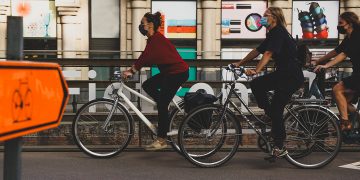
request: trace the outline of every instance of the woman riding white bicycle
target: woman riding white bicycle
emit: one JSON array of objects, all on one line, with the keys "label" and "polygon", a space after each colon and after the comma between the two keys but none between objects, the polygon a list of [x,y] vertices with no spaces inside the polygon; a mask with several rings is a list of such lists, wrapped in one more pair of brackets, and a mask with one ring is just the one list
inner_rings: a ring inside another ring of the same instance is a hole
[{"label": "woman riding white bicycle", "polygon": [[131,76],[138,71],[144,66],[149,65],[157,65],[160,71],[160,73],[145,81],[142,86],[145,91],[156,101],[158,112],[158,130],[157,139],[145,148],[148,150],[157,150],[167,148],[166,138],[167,140],[167,133],[169,129],[169,118],[168,107],[171,101],[174,97],[177,91],[182,84],[187,81],[189,75],[188,71],[189,67],[180,56],[173,44],[158,31],[161,23],[161,12],[156,12],[155,14],[147,13],[143,17],[139,26],[139,30],[141,34],[148,37],[146,48],[132,67],[126,71],[123,72],[123,77],[127,78],[127,77]]}]

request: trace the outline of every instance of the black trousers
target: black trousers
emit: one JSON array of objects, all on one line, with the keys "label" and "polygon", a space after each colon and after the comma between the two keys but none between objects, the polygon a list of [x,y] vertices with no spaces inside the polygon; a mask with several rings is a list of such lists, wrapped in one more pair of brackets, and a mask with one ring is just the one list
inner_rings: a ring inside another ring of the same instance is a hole
[{"label": "black trousers", "polygon": [[167,133],[169,130],[170,123],[169,116],[168,107],[170,103],[174,97],[180,86],[185,82],[186,82],[189,76],[189,72],[187,70],[186,72],[175,74],[165,74],[167,75],[161,73],[154,76],[144,82],[142,86],[146,93],[152,97],[157,104],[158,114],[158,137],[165,138],[167,137]]},{"label": "black trousers", "polygon": [[[283,142],[286,137],[285,127],[283,117],[284,108],[289,101],[293,93],[297,91],[300,88],[304,81],[303,75],[298,73],[297,75],[281,72],[275,72],[259,77],[253,80],[250,84],[253,93],[260,108],[264,109],[266,114],[272,119],[272,134],[274,138],[275,144],[277,147],[282,148],[283,146]],[[269,101],[268,92],[274,90],[274,95],[271,102]]]}]

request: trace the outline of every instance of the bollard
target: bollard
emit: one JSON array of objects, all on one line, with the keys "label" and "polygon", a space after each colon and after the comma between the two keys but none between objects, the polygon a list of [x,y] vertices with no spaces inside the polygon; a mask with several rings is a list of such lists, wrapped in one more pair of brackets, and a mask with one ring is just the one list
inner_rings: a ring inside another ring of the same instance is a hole
[{"label": "bollard", "polygon": [[[6,58],[9,60],[23,60],[23,18],[18,16],[7,16],[7,39]],[[21,180],[21,161],[22,141],[22,137],[17,138],[5,141],[4,148],[5,148],[4,155],[4,180]]]}]

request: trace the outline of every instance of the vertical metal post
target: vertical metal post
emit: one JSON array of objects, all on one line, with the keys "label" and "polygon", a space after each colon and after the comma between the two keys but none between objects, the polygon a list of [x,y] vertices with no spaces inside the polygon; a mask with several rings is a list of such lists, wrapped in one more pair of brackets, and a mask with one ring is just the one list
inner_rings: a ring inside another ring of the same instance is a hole
[{"label": "vertical metal post", "polygon": [[77,111],[77,102],[76,95],[71,96],[73,97],[72,105],[73,111],[73,113],[76,113]]},{"label": "vertical metal post", "polygon": [[6,56],[7,60],[22,60],[23,58],[23,18],[19,16],[8,16],[7,19],[7,41]]},{"label": "vertical metal post", "polygon": [[22,136],[18,138],[13,139],[6,141],[5,142],[4,161],[4,180],[20,180],[21,178],[21,161],[22,141]]},{"label": "vertical metal post", "polygon": [[[7,18],[7,43],[6,58],[9,60],[23,60],[23,17],[9,16]],[[5,141],[4,148],[5,148],[4,155],[4,180],[21,180],[21,161],[22,141],[22,137],[17,138]]]}]

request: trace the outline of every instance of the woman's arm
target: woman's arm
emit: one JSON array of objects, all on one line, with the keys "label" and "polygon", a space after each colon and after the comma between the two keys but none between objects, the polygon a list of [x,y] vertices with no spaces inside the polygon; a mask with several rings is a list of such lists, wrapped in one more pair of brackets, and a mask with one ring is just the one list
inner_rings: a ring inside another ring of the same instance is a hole
[{"label": "woman's arm", "polygon": [[315,63],[311,63],[314,65],[318,65],[322,63],[321,62],[329,60],[334,57],[338,55],[338,53],[334,50],[331,51],[324,56],[317,60],[313,61]]},{"label": "woman's arm", "polygon": [[265,65],[268,64],[268,63],[270,60],[273,54],[273,52],[269,51],[265,51],[265,53],[263,55],[262,59],[260,61],[257,65],[255,70],[257,74],[258,73],[261,72]]},{"label": "woman's arm", "polygon": [[341,53],[337,55],[334,60],[333,60],[329,62],[324,65],[318,65],[314,70],[314,72],[316,72],[320,70],[321,69],[326,69],[331,67],[345,60],[347,56],[345,53]]},{"label": "woman's arm", "polygon": [[148,58],[148,53],[147,46],[145,49],[139,57],[137,61],[128,69],[125,71],[123,71],[122,76],[124,79],[128,79],[126,78],[130,77],[142,68],[142,67],[146,62],[149,57]]},{"label": "woman's arm", "polygon": [[260,52],[259,52],[255,49],[253,49],[245,58],[233,64],[237,67],[238,67],[244,64],[249,61],[254,59],[259,56]]},{"label": "woman's arm", "polygon": [[154,59],[153,58],[152,56],[156,53],[151,53],[153,45],[154,46],[155,46],[154,43],[150,43],[152,44],[147,44],[144,50],[136,61],[128,70],[124,71],[123,72],[123,78],[126,79],[129,77],[130,77],[138,71],[140,71],[143,66],[147,64],[150,59]]},{"label": "woman's arm", "polygon": [[265,52],[262,57],[258,64],[257,65],[255,70],[253,69],[247,69],[245,73],[245,74],[249,76],[250,75],[255,75],[262,71],[262,70],[264,67],[270,60],[273,54],[273,52],[269,51],[265,51]]}]

